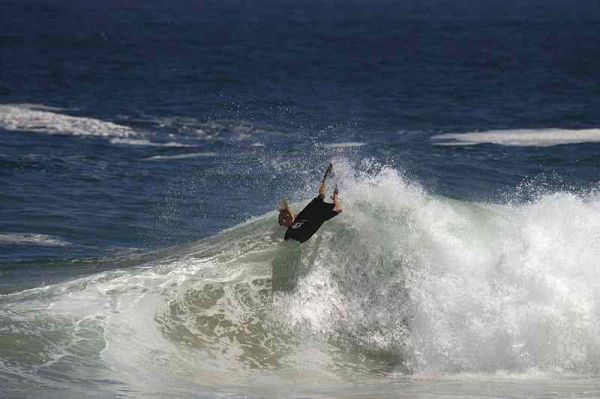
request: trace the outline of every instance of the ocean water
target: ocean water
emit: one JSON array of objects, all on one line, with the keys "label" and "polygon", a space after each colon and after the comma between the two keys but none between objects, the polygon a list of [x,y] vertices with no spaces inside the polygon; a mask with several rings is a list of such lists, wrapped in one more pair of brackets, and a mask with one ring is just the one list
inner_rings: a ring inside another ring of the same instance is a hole
[{"label": "ocean water", "polygon": [[[598,1],[331,0],[187,1],[0,0],[0,398],[162,397],[339,398],[596,398],[600,396],[600,9]],[[333,160],[344,209],[303,246],[285,245],[274,209],[287,196],[298,211],[316,193],[322,171]]]}]

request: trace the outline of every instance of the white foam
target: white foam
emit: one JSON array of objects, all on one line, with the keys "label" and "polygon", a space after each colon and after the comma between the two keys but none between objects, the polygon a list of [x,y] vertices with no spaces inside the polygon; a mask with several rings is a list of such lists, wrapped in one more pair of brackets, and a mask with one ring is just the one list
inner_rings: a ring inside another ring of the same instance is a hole
[{"label": "white foam", "polygon": [[111,138],[129,138],[139,135],[131,128],[113,123],[91,118],[71,116],[55,112],[51,112],[54,108],[39,106],[34,107],[30,105],[0,105],[0,127],[6,130],[13,131],[23,131],[59,135],[85,136]]},{"label": "white foam", "polygon": [[[533,203],[509,205],[474,204],[431,196],[392,169],[356,176],[336,162],[336,173],[344,178],[340,188],[345,211],[342,215],[325,224],[318,234],[325,237],[321,243],[313,238],[302,247],[315,270],[327,270],[314,280],[310,275],[304,278],[285,309],[294,324],[300,320],[317,334],[335,335],[341,329],[359,348],[406,357],[408,368],[425,373],[494,373],[502,371],[530,374],[530,370],[559,375],[580,374],[595,375],[600,367],[600,292],[598,263],[600,259],[600,196],[565,193],[546,194]],[[339,224],[347,226],[329,239],[327,232]]]},{"label": "white foam", "polygon": [[209,157],[213,157],[218,156],[218,153],[212,152],[203,152],[199,153],[192,153],[172,155],[158,155],[143,159],[145,161],[173,160],[189,159],[198,158]]},{"label": "white foam", "polygon": [[109,140],[111,144],[124,145],[143,146],[162,147],[193,147],[193,145],[186,144],[175,142],[152,142],[146,139],[141,139],[119,138],[114,138]]},{"label": "white foam", "polygon": [[361,147],[367,145],[367,143],[361,142],[343,142],[339,143],[332,143],[322,144],[319,146],[326,148],[350,148]]},{"label": "white foam", "polygon": [[600,129],[561,129],[552,128],[548,129],[527,129],[505,130],[493,130],[481,132],[457,133],[444,134],[436,135],[431,137],[435,145],[446,146],[475,145],[482,144],[493,144],[509,146],[525,146],[544,147],[568,144],[591,143],[600,143]]},{"label": "white foam", "polygon": [[26,233],[2,233],[0,236],[0,245],[28,245],[51,246],[55,246],[62,247],[71,245],[70,243],[59,238],[52,236],[44,234]]}]

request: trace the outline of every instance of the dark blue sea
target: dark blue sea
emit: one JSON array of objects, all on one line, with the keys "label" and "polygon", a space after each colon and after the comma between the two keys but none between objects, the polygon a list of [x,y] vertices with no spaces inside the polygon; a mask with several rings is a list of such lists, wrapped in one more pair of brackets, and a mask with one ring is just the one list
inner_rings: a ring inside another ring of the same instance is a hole
[{"label": "dark blue sea", "polygon": [[[597,1],[537,0],[372,0],[231,0],[183,1],[0,0],[0,397],[202,397],[303,398],[600,397],[600,5]],[[299,211],[315,194],[327,163],[335,163],[329,190],[337,183],[345,212],[328,222],[305,245],[289,247],[277,222],[277,206],[287,197]],[[279,290],[274,281],[282,273],[294,284]]]}]

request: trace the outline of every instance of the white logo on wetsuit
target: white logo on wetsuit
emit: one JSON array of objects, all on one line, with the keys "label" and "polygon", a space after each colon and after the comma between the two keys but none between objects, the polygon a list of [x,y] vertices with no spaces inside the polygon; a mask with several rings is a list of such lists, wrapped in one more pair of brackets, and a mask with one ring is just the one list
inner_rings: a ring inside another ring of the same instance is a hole
[{"label": "white logo on wetsuit", "polygon": [[303,220],[298,222],[296,222],[292,227],[291,225],[291,229],[297,229],[301,227],[304,223],[305,221]]}]

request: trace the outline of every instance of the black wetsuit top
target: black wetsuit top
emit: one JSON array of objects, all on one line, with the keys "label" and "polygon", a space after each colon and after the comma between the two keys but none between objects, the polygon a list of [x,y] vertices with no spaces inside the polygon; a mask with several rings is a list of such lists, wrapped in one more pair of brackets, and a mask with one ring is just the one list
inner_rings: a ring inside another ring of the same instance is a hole
[{"label": "black wetsuit top", "polygon": [[315,197],[297,216],[292,226],[287,229],[284,240],[293,239],[302,243],[308,240],[321,226],[324,222],[338,215],[340,213],[334,210],[334,204],[330,203],[325,203],[321,197]]}]

